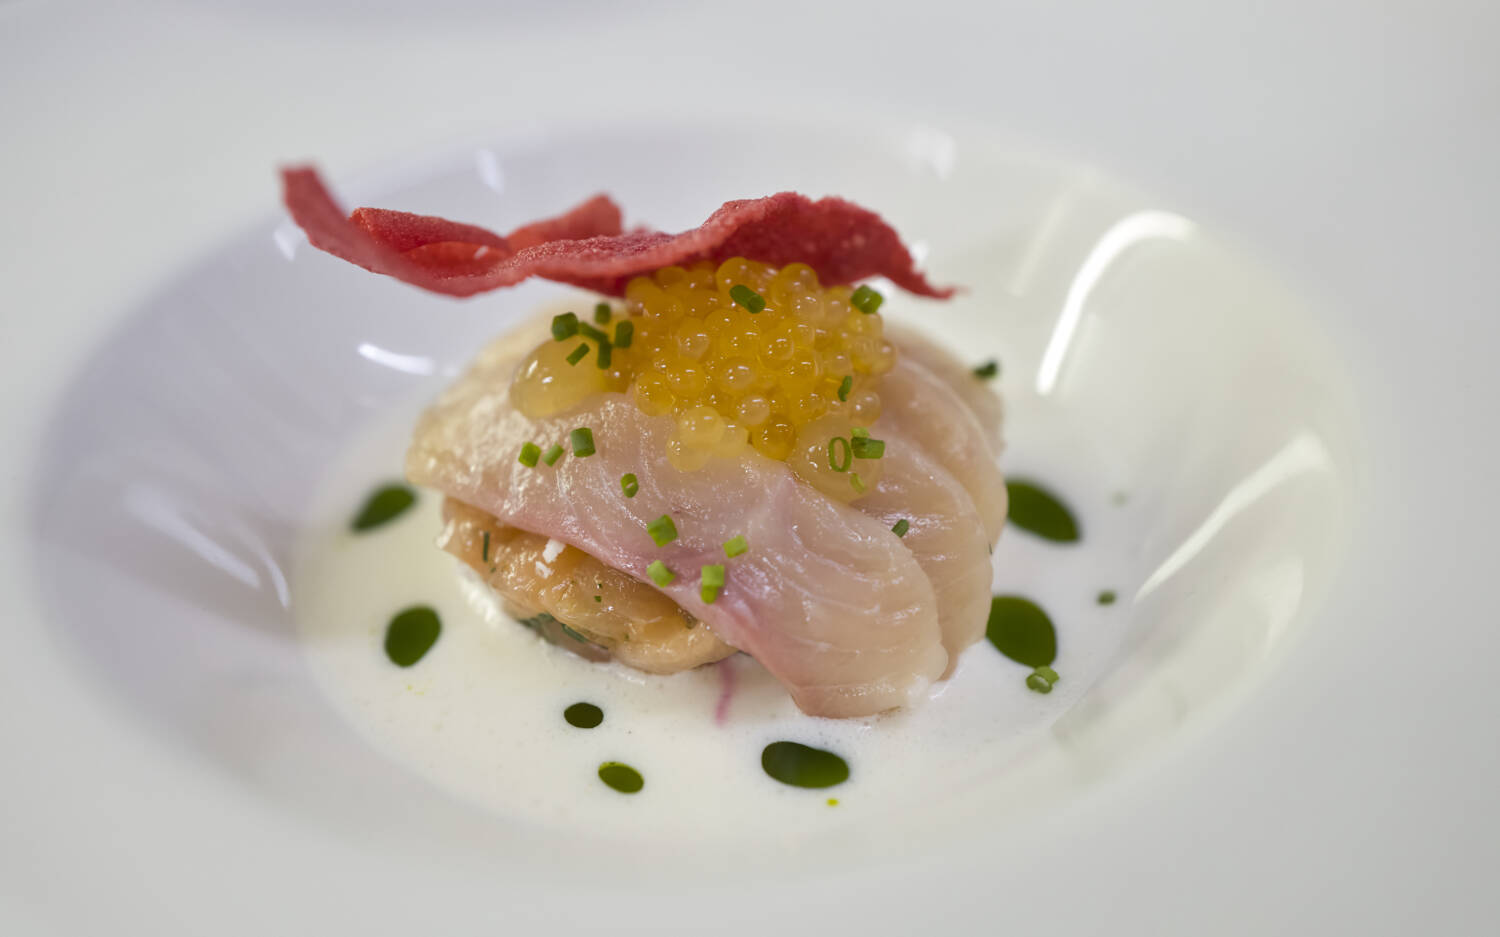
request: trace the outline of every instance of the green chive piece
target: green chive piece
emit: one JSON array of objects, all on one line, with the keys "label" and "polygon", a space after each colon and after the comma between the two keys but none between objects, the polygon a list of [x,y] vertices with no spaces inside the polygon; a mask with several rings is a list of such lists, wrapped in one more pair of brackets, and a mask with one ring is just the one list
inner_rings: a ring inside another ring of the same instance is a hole
[{"label": "green chive piece", "polygon": [[1032,673],[1026,677],[1026,684],[1028,688],[1038,693],[1047,694],[1052,691],[1052,684],[1038,673]]},{"label": "green chive piece", "polygon": [[733,301],[746,309],[754,315],[764,310],[766,302],[762,296],[747,286],[739,283],[730,288],[730,296]]},{"label": "green chive piece", "polygon": [[602,595],[595,595],[593,600],[597,603],[602,603]]},{"label": "green chive piece", "polygon": [[655,543],[659,547],[677,539],[678,533],[672,518],[665,514],[647,524],[647,530]]},{"label": "green chive piece", "polygon": [[701,584],[721,587],[725,584],[726,578],[726,574],[725,567],[721,564],[715,564],[711,565],[706,565],[701,568]]},{"label": "green chive piece", "polygon": [[1060,678],[1057,672],[1050,666],[1044,665],[1036,668],[1034,672],[1046,680],[1050,684],[1055,684]]},{"label": "green chive piece", "polygon": [[568,355],[566,359],[569,364],[576,366],[588,353],[588,344],[582,343]]},{"label": "green chive piece", "polygon": [[483,546],[482,559],[486,564],[489,560],[490,538],[490,531],[484,531],[482,539]]},{"label": "green chive piece", "polygon": [[579,327],[579,321],[577,316],[573,311],[552,317],[551,331],[555,341],[563,341],[577,334]]},{"label": "green chive piece", "polygon": [[579,333],[584,337],[592,340],[598,343],[608,343],[609,340],[606,334],[594,326],[587,323],[580,322],[578,328]]},{"label": "green chive piece", "polygon": [[1000,371],[1000,366],[997,360],[992,359],[973,369],[973,374],[977,377],[983,379],[991,379],[997,377]]},{"label": "green chive piece", "polygon": [[655,584],[659,586],[665,586],[671,583],[676,578],[674,573],[660,560],[655,560],[648,566],[647,570],[648,574]]},{"label": "green chive piece", "polygon": [[631,347],[634,327],[632,322],[628,320],[622,320],[616,325],[614,343],[615,347],[623,349]]},{"label": "green chive piece", "polygon": [[549,466],[555,465],[564,453],[563,447],[559,444],[555,444],[542,455],[542,461]]},{"label": "green chive piece", "polygon": [[902,518],[895,523],[891,529],[899,537],[904,537],[910,528],[909,520]]},{"label": "green chive piece", "polygon": [[536,467],[541,454],[541,450],[535,443],[528,441],[522,446],[517,460],[522,464],[528,467]]},{"label": "green chive piece", "polygon": [[869,430],[864,427],[855,427],[851,429],[851,438],[869,438]]},{"label": "green chive piece", "polygon": [[844,472],[848,471],[852,458],[852,452],[849,441],[841,437],[833,437],[828,444],[829,462],[830,468],[837,472]]},{"label": "green chive piece", "polygon": [[855,290],[850,298],[850,302],[863,313],[872,314],[876,312],[883,302],[883,296],[872,288],[862,285]]},{"label": "green chive piece", "polygon": [[727,557],[732,558],[736,557],[748,551],[748,543],[746,539],[743,535],[737,535],[723,544],[723,548]]},{"label": "green chive piece", "polygon": [[852,472],[850,476],[851,485],[857,493],[864,494],[868,488],[857,472]]},{"label": "green chive piece", "polygon": [[612,345],[607,341],[600,343],[597,347],[597,365],[600,370],[607,369],[611,366],[612,358]]},{"label": "green chive piece", "polygon": [[587,427],[574,428],[570,433],[570,443],[575,457],[585,457],[593,455],[596,451],[591,429]]},{"label": "green chive piece", "polygon": [[700,586],[700,599],[706,604],[713,604],[718,596],[720,589],[717,587],[704,584]]},{"label": "green chive piece", "polygon": [[612,313],[610,306],[606,303],[602,302],[595,305],[593,316],[595,323],[602,325],[606,324],[610,321]]},{"label": "green chive piece", "polygon": [[853,437],[851,445],[853,457],[857,459],[880,459],[884,455],[885,441],[857,435]]},{"label": "green chive piece", "polygon": [[624,495],[628,498],[632,498],[638,493],[639,487],[637,476],[632,473],[627,473],[621,477],[620,483]]},{"label": "green chive piece", "polygon": [[847,401],[853,385],[853,377],[847,374],[842,380],[837,391],[837,396],[840,401]]}]

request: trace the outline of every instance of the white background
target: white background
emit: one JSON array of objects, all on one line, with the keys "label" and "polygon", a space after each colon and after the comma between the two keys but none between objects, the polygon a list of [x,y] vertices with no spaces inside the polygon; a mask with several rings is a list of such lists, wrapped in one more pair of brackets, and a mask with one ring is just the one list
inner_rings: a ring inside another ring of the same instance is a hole
[{"label": "white background", "polygon": [[[891,866],[859,882],[834,878],[767,902],[733,887],[702,899],[720,920],[785,928],[829,914],[879,922],[873,931],[1026,929],[1031,932],[1312,933],[1493,932],[1500,832],[1495,597],[1497,305],[1491,272],[1500,242],[1500,7],[1486,3],[1259,2],[953,3],[480,3],[231,2],[77,3],[0,1],[0,444],[6,452],[0,522],[13,531],[22,521],[26,448],[91,337],[195,253],[275,208],[274,165],[313,156],[335,176],[517,126],[656,113],[852,113],[956,127],[980,125],[1094,164],[1162,196],[1167,205],[1228,232],[1316,297],[1362,391],[1382,537],[1357,547],[1359,580],[1338,593],[1300,647],[1247,704],[1140,772],[995,846],[1008,873],[977,891],[974,856],[950,889],[903,890],[913,870]],[[0,827],[0,932],[29,935],[113,919],[115,931],[173,932],[194,907],[221,907],[226,929],[283,932],[322,903],[340,903],[354,920],[415,927],[442,908],[414,908],[361,889],[360,868],[331,853],[328,879],[289,894],[257,888],[284,817],[226,818],[223,792],[123,730],[100,700],[59,680],[44,623],[28,616],[20,542],[0,538],[0,592],[9,611],[0,656],[0,795],[30,818],[23,830]],[[171,804],[181,823],[144,830],[130,818]],[[784,906],[822,907],[812,918],[781,919]],[[691,927],[687,915],[658,908],[659,920]]]}]

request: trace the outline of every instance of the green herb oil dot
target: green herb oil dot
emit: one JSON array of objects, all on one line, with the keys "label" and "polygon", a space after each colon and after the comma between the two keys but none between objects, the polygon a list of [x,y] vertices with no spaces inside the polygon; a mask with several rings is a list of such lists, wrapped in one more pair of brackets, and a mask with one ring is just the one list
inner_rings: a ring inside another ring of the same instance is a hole
[{"label": "green herb oil dot", "polygon": [[393,617],[387,627],[384,645],[386,653],[392,662],[401,667],[410,667],[419,661],[432,647],[438,639],[441,629],[440,617],[432,608],[425,606],[415,606],[403,610]]},{"label": "green herb oil dot", "polygon": [[598,770],[598,775],[601,781],[616,791],[627,794],[633,794],[639,792],[644,787],[644,781],[640,773],[635,769],[625,764],[617,762],[606,762],[601,764]]},{"label": "green herb oil dot", "polygon": [[412,507],[416,499],[415,493],[410,487],[400,484],[391,484],[378,489],[369,496],[351,523],[351,528],[356,532],[363,532],[383,525],[395,519]]},{"label": "green herb oil dot", "polygon": [[602,723],[604,714],[601,708],[591,703],[580,702],[568,706],[564,711],[564,718],[571,725],[578,728],[589,729],[596,727]]},{"label": "green herb oil dot", "polygon": [[832,752],[789,741],[779,741],[767,745],[763,751],[761,761],[764,772],[774,779],[788,785],[807,788],[828,788],[842,783],[849,778],[849,766],[845,760]]},{"label": "green herb oil dot", "polygon": [[1049,617],[1038,605],[1023,597],[1006,595],[993,597],[986,630],[987,639],[1003,654],[1013,660],[1034,668],[1050,665],[1054,662],[1057,652],[1056,631]]},{"label": "green herb oil dot", "polygon": [[1080,539],[1080,531],[1075,517],[1056,495],[1032,481],[1016,479],[1007,482],[1006,486],[1009,497],[1009,522],[1013,525],[1050,541],[1059,542],[1074,542]]},{"label": "green herb oil dot", "polygon": [[1098,593],[1097,602],[1100,605],[1113,605],[1117,598],[1116,593],[1112,590],[1104,590]]}]

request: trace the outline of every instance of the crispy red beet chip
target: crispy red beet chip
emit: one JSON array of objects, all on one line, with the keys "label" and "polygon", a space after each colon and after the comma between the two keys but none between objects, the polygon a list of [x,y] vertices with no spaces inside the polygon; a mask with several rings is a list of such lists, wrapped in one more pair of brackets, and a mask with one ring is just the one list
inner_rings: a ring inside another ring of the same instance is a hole
[{"label": "crispy red beet chip", "polygon": [[504,237],[474,226],[429,217],[362,207],[346,218],[313,169],[283,170],[284,202],[313,245],[358,265],[435,292],[463,297],[516,284],[534,275],[618,297],[629,279],[664,267],[741,256],[778,266],[800,261],[812,267],[826,284],[845,284],[873,276],[885,276],[911,293],[947,299],[953,289],[933,287],[919,271],[894,230],[873,212],[836,197],[814,201],[794,192],[726,203],[698,228],[675,235],[651,231],[620,232],[620,211],[606,196],[597,196],[561,216],[528,225]]}]

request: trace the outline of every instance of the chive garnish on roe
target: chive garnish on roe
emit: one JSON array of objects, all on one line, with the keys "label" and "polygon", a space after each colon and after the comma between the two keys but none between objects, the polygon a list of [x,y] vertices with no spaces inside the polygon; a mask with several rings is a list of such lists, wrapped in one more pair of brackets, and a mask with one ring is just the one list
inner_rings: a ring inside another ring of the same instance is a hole
[{"label": "chive garnish on roe", "polygon": [[570,433],[570,443],[575,457],[585,457],[593,455],[596,451],[591,429],[587,427],[574,428]]},{"label": "chive garnish on roe", "polygon": [[579,323],[577,315],[572,311],[552,317],[551,330],[554,340],[562,341],[577,334]]},{"label": "chive garnish on roe", "polygon": [[622,320],[616,325],[614,341],[615,347],[623,349],[631,347],[633,336],[634,324],[627,320]]},{"label": "chive garnish on roe", "polygon": [[973,369],[973,374],[977,377],[983,379],[991,379],[998,376],[1000,368],[998,360],[992,359]]},{"label": "chive garnish on roe", "polygon": [[566,359],[569,364],[576,366],[588,353],[588,347],[587,343],[581,343],[568,355]]},{"label": "chive garnish on roe", "polygon": [[864,427],[853,427],[851,430],[851,438],[869,438],[869,430]]},{"label": "chive garnish on roe", "polygon": [[639,487],[637,476],[633,473],[627,473],[621,477],[620,483],[624,495],[628,498],[632,498],[638,493]]},{"label": "chive garnish on roe", "polygon": [[902,518],[895,523],[891,529],[899,537],[904,537],[910,528],[909,520]]},{"label": "chive garnish on roe", "polygon": [[600,370],[607,369],[611,366],[612,360],[612,345],[607,341],[600,343],[597,347],[597,365]]},{"label": "chive garnish on roe", "polygon": [[863,313],[872,314],[876,312],[883,302],[883,297],[880,293],[869,287],[862,285],[855,290],[850,298],[850,302]]},{"label": "chive garnish on roe", "polygon": [[600,325],[606,324],[610,321],[611,315],[611,311],[610,306],[606,303],[600,302],[594,308],[594,313],[593,317],[595,322]]},{"label": "chive garnish on roe", "polygon": [[855,435],[851,442],[853,457],[857,459],[877,459],[882,458],[885,445],[883,440],[872,439],[867,436]]},{"label": "chive garnish on roe", "polygon": [[762,296],[749,287],[743,284],[737,284],[730,288],[729,296],[734,302],[745,308],[752,314],[757,314],[764,310],[766,302]]},{"label": "chive garnish on roe", "polygon": [[555,465],[565,451],[560,444],[554,444],[541,457],[543,462],[549,466]]},{"label": "chive garnish on roe", "polygon": [[596,327],[587,323],[580,322],[578,326],[578,330],[581,335],[598,343],[605,344],[609,342],[607,335]]},{"label": "chive garnish on roe", "polygon": [[655,543],[659,547],[675,540],[678,535],[674,522],[669,515],[665,514],[647,524],[647,530]]},{"label": "chive garnish on roe", "polygon": [[840,401],[847,401],[853,385],[853,377],[847,374],[842,380],[837,390],[837,396]]},{"label": "chive garnish on roe", "polygon": [[851,472],[850,477],[851,486],[857,493],[862,494],[867,490],[867,486],[863,481],[858,472]]},{"label": "chive garnish on roe", "polygon": [[655,560],[648,566],[647,570],[648,574],[654,583],[659,586],[664,586],[671,583],[675,578],[675,574],[660,560]]},{"label": "chive garnish on roe", "polygon": [[833,437],[828,444],[829,465],[832,470],[838,472],[844,472],[848,471],[852,458],[852,452],[849,441],[841,437]]},{"label": "chive garnish on roe", "polygon": [[541,450],[535,443],[528,441],[522,446],[517,460],[522,464],[528,467],[535,467],[541,455]]},{"label": "chive garnish on roe", "polygon": [[723,544],[723,548],[727,557],[732,558],[736,557],[748,551],[748,540],[742,535],[737,535]]}]

